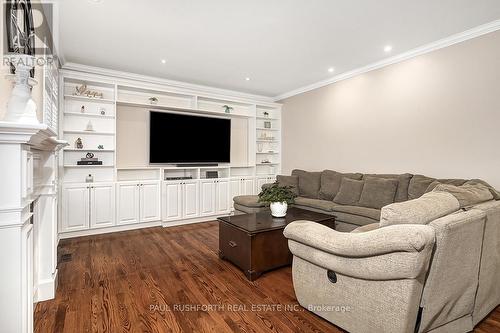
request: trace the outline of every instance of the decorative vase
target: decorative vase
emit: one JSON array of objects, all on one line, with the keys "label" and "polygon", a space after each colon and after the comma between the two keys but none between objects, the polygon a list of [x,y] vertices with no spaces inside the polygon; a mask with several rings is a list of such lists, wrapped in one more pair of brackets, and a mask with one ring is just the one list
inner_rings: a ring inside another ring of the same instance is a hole
[{"label": "decorative vase", "polygon": [[36,105],[31,96],[31,88],[38,83],[37,81],[30,77],[30,71],[35,67],[35,59],[33,56],[22,54],[10,54],[6,56],[15,68],[15,74],[7,76],[12,78],[15,84],[8,102],[7,111],[3,121],[27,124],[39,124],[36,113]]},{"label": "decorative vase", "polygon": [[288,206],[286,202],[274,202],[270,204],[271,214],[274,217],[280,218],[286,216],[286,214]]}]

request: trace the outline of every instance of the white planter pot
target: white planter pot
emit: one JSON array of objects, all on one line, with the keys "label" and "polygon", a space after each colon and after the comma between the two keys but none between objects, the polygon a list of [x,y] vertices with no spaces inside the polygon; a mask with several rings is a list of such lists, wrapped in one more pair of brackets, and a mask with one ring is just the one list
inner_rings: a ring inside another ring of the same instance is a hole
[{"label": "white planter pot", "polygon": [[270,204],[271,214],[274,217],[284,217],[286,214],[288,206],[286,202],[275,202]]}]

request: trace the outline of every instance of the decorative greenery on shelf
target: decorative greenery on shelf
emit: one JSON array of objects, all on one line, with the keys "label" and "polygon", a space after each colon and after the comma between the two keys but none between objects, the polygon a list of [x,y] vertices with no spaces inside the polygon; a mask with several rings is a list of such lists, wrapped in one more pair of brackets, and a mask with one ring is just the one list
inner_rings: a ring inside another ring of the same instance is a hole
[{"label": "decorative greenery on shelf", "polygon": [[234,108],[227,105],[223,105],[223,106],[225,113],[232,113],[230,112],[234,110]]},{"label": "decorative greenery on shelf", "polygon": [[296,196],[293,192],[291,186],[281,186],[276,182],[268,186],[265,186],[259,194],[259,202],[261,202],[269,204],[275,202],[285,202],[288,204],[292,204]]},{"label": "decorative greenery on shelf", "polygon": [[149,100],[151,103],[157,103],[159,101],[157,97],[150,97]]}]

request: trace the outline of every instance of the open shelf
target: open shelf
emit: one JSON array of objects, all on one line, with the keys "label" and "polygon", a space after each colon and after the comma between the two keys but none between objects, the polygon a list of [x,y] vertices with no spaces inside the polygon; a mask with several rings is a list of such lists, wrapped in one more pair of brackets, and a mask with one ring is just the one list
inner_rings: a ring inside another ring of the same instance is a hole
[{"label": "open shelf", "polygon": [[65,148],[64,151],[75,152],[113,152],[116,150],[112,149],[85,149],[69,148]]},{"label": "open shelf", "polygon": [[255,129],[263,131],[279,131],[279,129],[275,128],[268,128],[258,127]]},{"label": "open shelf", "polygon": [[92,135],[108,135],[112,136],[116,134],[112,133],[113,132],[107,132],[89,131],[70,130],[65,130],[62,132],[69,134],[73,134]]},{"label": "open shelf", "polygon": [[114,104],[115,102],[115,101],[111,99],[99,98],[93,98],[84,96],[72,95],[64,95],[65,100],[66,99],[70,99],[84,101],[89,101],[99,103],[108,103]]},{"label": "open shelf", "polygon": [[105,115],[86,113],[68,112],[64,112],[64,115],[67,116],[72,116],[89,117],[106,119],[112,119],[116,118],[112,115]]},{"label": "open shelf", "polygon": [[64,165],[64,168],[114,168],[114,166],[112,165]]}]

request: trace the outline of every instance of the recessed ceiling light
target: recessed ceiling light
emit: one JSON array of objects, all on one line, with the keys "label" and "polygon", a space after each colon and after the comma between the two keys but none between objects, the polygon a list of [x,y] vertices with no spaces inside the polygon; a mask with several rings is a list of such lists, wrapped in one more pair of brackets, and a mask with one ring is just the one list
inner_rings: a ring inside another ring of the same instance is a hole
[{"label": "recessed ceiling light", "polygon": [[384,52],[388,53],[392,51],[392,46],[390,45],[388,45],[384,47]]},{"label": "recessed ceiling light", "polygon": [[246,81],[250,81],[250,78],[248,77],[245,78]]},{"label": "recessed ceiling light", "polygon": [[333,73],[335,69],[332,67],[331,66],[328,70],[328,72]]},{"label": "recessed ceiling light", "polygon": [[166,59],[162,59],[161,62],[162,64],[166,64],[167,60],[166,62]]}]

